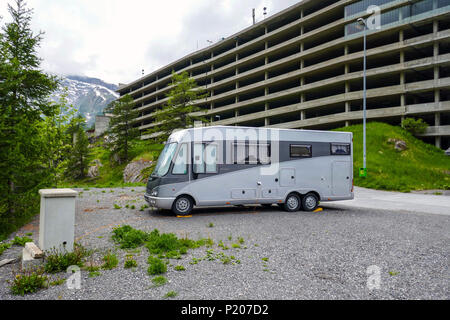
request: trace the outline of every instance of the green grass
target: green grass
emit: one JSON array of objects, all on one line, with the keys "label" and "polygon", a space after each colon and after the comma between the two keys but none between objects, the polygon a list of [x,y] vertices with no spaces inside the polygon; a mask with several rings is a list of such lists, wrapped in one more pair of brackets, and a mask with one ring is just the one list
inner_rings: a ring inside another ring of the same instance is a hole
[{"label": "green grass", "polygon": [[24,295],[36,292],[41,289],[48,288],[49,284],[48,276],[44,274],[44,270],[39,268],[35,269],[25,269],[15,273],[13,281],[10,281],[10,289],[12,294],[24,296]]},{"label": "green grass", "polygon": [[[358,169],[362,167],[363,157],[363,138],[362,125],[356,125],[334,130],[339,131],[354,132],[354,148],[353,152],[354,164],[354,184],[357,186],[381,190],[408,192],[412,190],[450,189],[450,157],[446,156],[443,151],[416,138],[399,126],[392,126],[384,123],[370,122],[367,126],[366,136],[367,140],[367,162],[368,176],[360,179]],[[407,149],[403,151],[395,151],[394,144],[388,139],[404,140],[407,145]]]},{"label": "green grass", "polygon": [[103,260],[102,258],[103,262],[102,269],[107,270],[111,270],[117,267],[118,263],[119,262],[116,254],[111,252],[108,252],[108,253],[104,255]]},{"label": "green grass", "polygon": [[157,287],[165,285],[168,281],[166,277],[162,276],[157,276],[155,277],[151,280],[154,286]]},{"label": "green grass", "polygon": [[79,267],[83,267],[85,258],[92,255],[92,251],[88,250],[79,244],[74,244],[74,250],[71,252],[62,252],[59,250],[53,249],[46,252],[44,269],[46,273],[51,273],[66,272],[67,268],[71,266],[75,265]]},{"label": "green grass", "polygon": [[23,237],[16,236],[12,241],[12,244],[24,247],[26,243],[31,242],[33,242],[33,239],[31,239],[25,236]]},{"label": "green grass", "polygon": [[170,291],[163,297],[168,298],[173,298],[177,296],[178,294],[178,293],[174,291]]}]

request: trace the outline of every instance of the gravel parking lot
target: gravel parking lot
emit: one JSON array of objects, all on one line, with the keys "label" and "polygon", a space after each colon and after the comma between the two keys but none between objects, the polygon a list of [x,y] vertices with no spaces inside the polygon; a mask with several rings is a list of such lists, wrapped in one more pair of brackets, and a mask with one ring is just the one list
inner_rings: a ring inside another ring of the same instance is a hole
[{"label": "gravel parking lot", "polygon": [[[450,299],[448,270],[450,217],[446,215],[394,212],[366,209],[327,209],[317,213],[287,213],[275,207],[269,209],[258,207],[205,208],[195,210],[191,218],[176,218],[171,213],[147,210],[142,211],[144,188],[84,189],[77,202],[76,227],[76,240],[87,248],[95,249],[94,257],[99,260],[107,250],[115,250],[119,258],[119,266],[112,270],[101,270],[99,276],[89,278],[89,272],[82,271],[81,290],[69,290],[64,283],[24,297],[10,295],[8,280],[12,280],[12,271],[19,263],[0,267],[0,299],[165,299],[167,292],[177,292],[175,299],[247,299],[251,300],[274,299]],[[146,231],[157,229],[165,233],[169,232],[195,240],[210,237],[216,243],[210,248],[202,247],[190,251],[179,260],[172,259],[166,277],[169,283],[155,288],[147,271],[148,250],[144,247],[131,252],[117,248],[111,239],[112,228],[124,224]],[[216,253],[222,252],[241,262],[224,264],[221,260],[194,260],[205,257],[206,251],[211,249]],[[370,266],[376,266],[380,272],[380,289],[369,289],[366,284],[370,275],[366,272]],[[20,230],[19,235],[32,232],[37,244],[38,234],[38,218]],[[132,254],[139,264],[136,269],[124,269],[126,254]],[[13,246],[2,255],[0,259],[15,257],[21,253],[21,247]],[[232,244],[237,242],[239,237],[244,238],[240,248],[232,248]],[[184,265],[186,271],[174,271],[175,265]],[[217,245],[220,240],[231,249],[224,250]],[[114,209],[114,203],[120,205],[122,209]],[[57,275],[66,279],[70,274]]]}]

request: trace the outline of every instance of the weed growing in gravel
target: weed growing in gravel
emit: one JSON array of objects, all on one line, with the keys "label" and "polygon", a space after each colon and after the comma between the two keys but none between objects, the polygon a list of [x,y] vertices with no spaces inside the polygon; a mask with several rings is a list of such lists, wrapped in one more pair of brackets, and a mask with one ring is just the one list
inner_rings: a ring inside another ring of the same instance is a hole
[{"label": "weed growing in gravel", "polygon": [[133,259],[133,256],[127,256],[127,257],[125,261],[124,268],[128,269],[130,268],[134,268],[138,266],[137,261]]},{"label": "weed growing in gravel", "polygon": [[178,295],[177,292],[173,291],[170,291],[163,297],[168,298],[173,298],[177,296]]},{"label": "weed growing in gravel", "polygon": [[111,252],[108,252],[108,253],[104,255],[103,260],[102,258],[103,262],[102,269],[106,270],[110,270],[115,268],[118,264],[118,259],[116,254]]},{"label": "weed growing in gravel", "polygon": [[214,226],[214,222],[213,224],[212,222],[208,224],[209,229],[210,228],[213,228]]},{"label": "weed growing in gravel", "polygon": [[117,204],[114,204],[114,209],[116,209],[117,210],[123,208]]},{"label": "weed growing in gravel", "polygon": [[12,243],[8,242],[4,242],[6,243],[0,243],[0,255],[2,255],[5,250],[9,249],[12,245]]},{"label": "weed growing in gravel", "polygon": [[48,277],[44,274],[44,270],[45,269],[41,268],[29,269],[25,269],[14,274],[14,281],[10,282],[11,286],[10,289],[12,294],[24,296],[26,294],[32,293],[36,292],[41,289],[48,288],[49,284],[48,281]]},{"label": "weed growing in gravel", "polygon": [[158,258],[151,256],[148,258],[148,262],[149,266],[147,270],[148,274],[151,275],[155,275],[162,274],[167,272],[167,266],[165,262]]},{"label": "weed growing in gravel", "polygon": [[98,271],[93,271],[89,272],[88,276],[89,278],[93,278],[101,275],[102,274]]},{"label": "weed growing in gravel", "polygon": [[185,267],[181,265],[178,265],[174,267],[174,270],[179,271],[184,271],[187,269]]},{"label": "weed growing in gravel", "polygon": [[221,240],[220,239],[218,246],[224,250],[228,250],[229,248],[228,246],[224,245],[223,241]]},{"label": "weed growing in gravel", "polygon": [[389,271],[389,275],[391,276],[395,276],[399,274],[399,272],[395,271]]},{"label": "weed growing in gravel", "polygon": [[140,209],[139,210],[139,211],[143,211],[148,208],[150,207],[147,205],[142,205]]},{"label": "weed growing in gravel", "polygon": [[128,225],[125,225],[121,227],[114,228],[112,238],[116,243],[120,244],[120,248],[125,249],[133,249],[138,247],[142,245],[149,240],[149,236],[146,232],[139,230],[135,229]]},{"label": "weed growing in gravel", "polygon": [[50,282],[49,285],[52,286],[56,286],[64,284],[66,280],[62,278],[59,278],[55,280]]},{"label": "weed growing in gravel", "polygon": [[33,240],[25,236],[24,237],[20,237],[16,236],[12,241],[13,246],[14,245],[18,245],[24,247],[27,242],[33,242]]},{"label": "weed growing in gravel", "polygon": [[44,266],[45,272],[52,273],[65,272],[69,266],[76,265],[81,268],[84,264],[84,259],[93,253],[79,244],[74,244],[74,248],[73,252],[62,251],[54,249],[48,251],[45,256],[45,264]]},{"label": "weed growing in gravel", "polygon": [[165,285],[168,281],[166,277],[162,276],[159,276],[155,277],[151,280],[155,288],[156,287],[157,287]]}]

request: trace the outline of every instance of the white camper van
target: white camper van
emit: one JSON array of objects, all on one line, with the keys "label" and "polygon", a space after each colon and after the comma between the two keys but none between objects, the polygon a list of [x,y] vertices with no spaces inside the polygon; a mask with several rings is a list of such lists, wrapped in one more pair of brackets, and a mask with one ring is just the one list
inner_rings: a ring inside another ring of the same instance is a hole
[{"label": "white camper van", "polygon": [[353,199],[353,182],[352,133],[323,131],[215,126],[181,130],[173,133],[168,140],[149,179],[145,196],[146,201],[153,207],[172,210],[176,215],[189,215],[195,206],[227,206],[251,204],[259,204],[266,207],[276,204],[288,211],[293,212],[300,210],[313,211],[318,207],[320,201],[332,201]]}]

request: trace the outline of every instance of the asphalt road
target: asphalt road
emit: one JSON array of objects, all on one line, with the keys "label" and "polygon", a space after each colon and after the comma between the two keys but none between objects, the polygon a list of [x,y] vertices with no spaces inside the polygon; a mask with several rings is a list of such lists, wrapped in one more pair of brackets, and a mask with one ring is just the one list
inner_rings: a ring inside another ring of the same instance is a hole
[{"label": "asphalt road", "polygon": [[[448,270],[450,217],[446,215],[365,208],[336,208],[326,207],[319,213],[287,213],[275,207],[267,209],[261,207],[196,209],[191,218],[177,218],[167,212],[139,210],[142,204],[144,188],[98,189],[85,190],[77,201],[76,240],[85,246],[96,250],[94,257],[99,261],[108,249],[116,252],[120,261],[118,267],[112,270],[102,270],[98,277],[89,277],[88,271],[81,271],[81,290],[70,290],[64,283],[21,298],[11,295],[6,281],[12,279],[11,269],[17,268],[18,264],[0,267],[0,299],[164,299],[169,290],[178,293],[174,299],[212,300],[217,299],[285,299],[289,300],[308,299],[450,299]],[[112,227],[127,224],[139,229],[150,231],[156,228],[162,232],[172,232],[181,237],[187,236],[192,239],[210,237],[215,243],[212,248],[203,247],[190,251],[179,260],[171,259],[167,274],[168,284],[155,288],[147,271],[148,251],[144,248],[131,252],[118,249],[110,239]],[[235,258],[225,265],[221,260],[200,259],[208,256],[207,250]],[[23,228],[18,234],[33,232],[33,238],[38,239],[38,219]],[[124,269],[124,261],[127,254],[132,254],[138,263],[137,269]],[[0,259],[17,256],[22,250],[18,246],[5,251]],[[174,271],[175,265],[184,265],[186,271]],[[231,246],[238,243],[238,237],[244,240],[239,249]],[[219,240],[230,249],[224,250],[218,246]],[[123,209],[113,209],[114,202],[121,205]],[[59,277],[67,278],[69,274],[61,273]],[[127,204],[136,208],[125,208]]]}]

